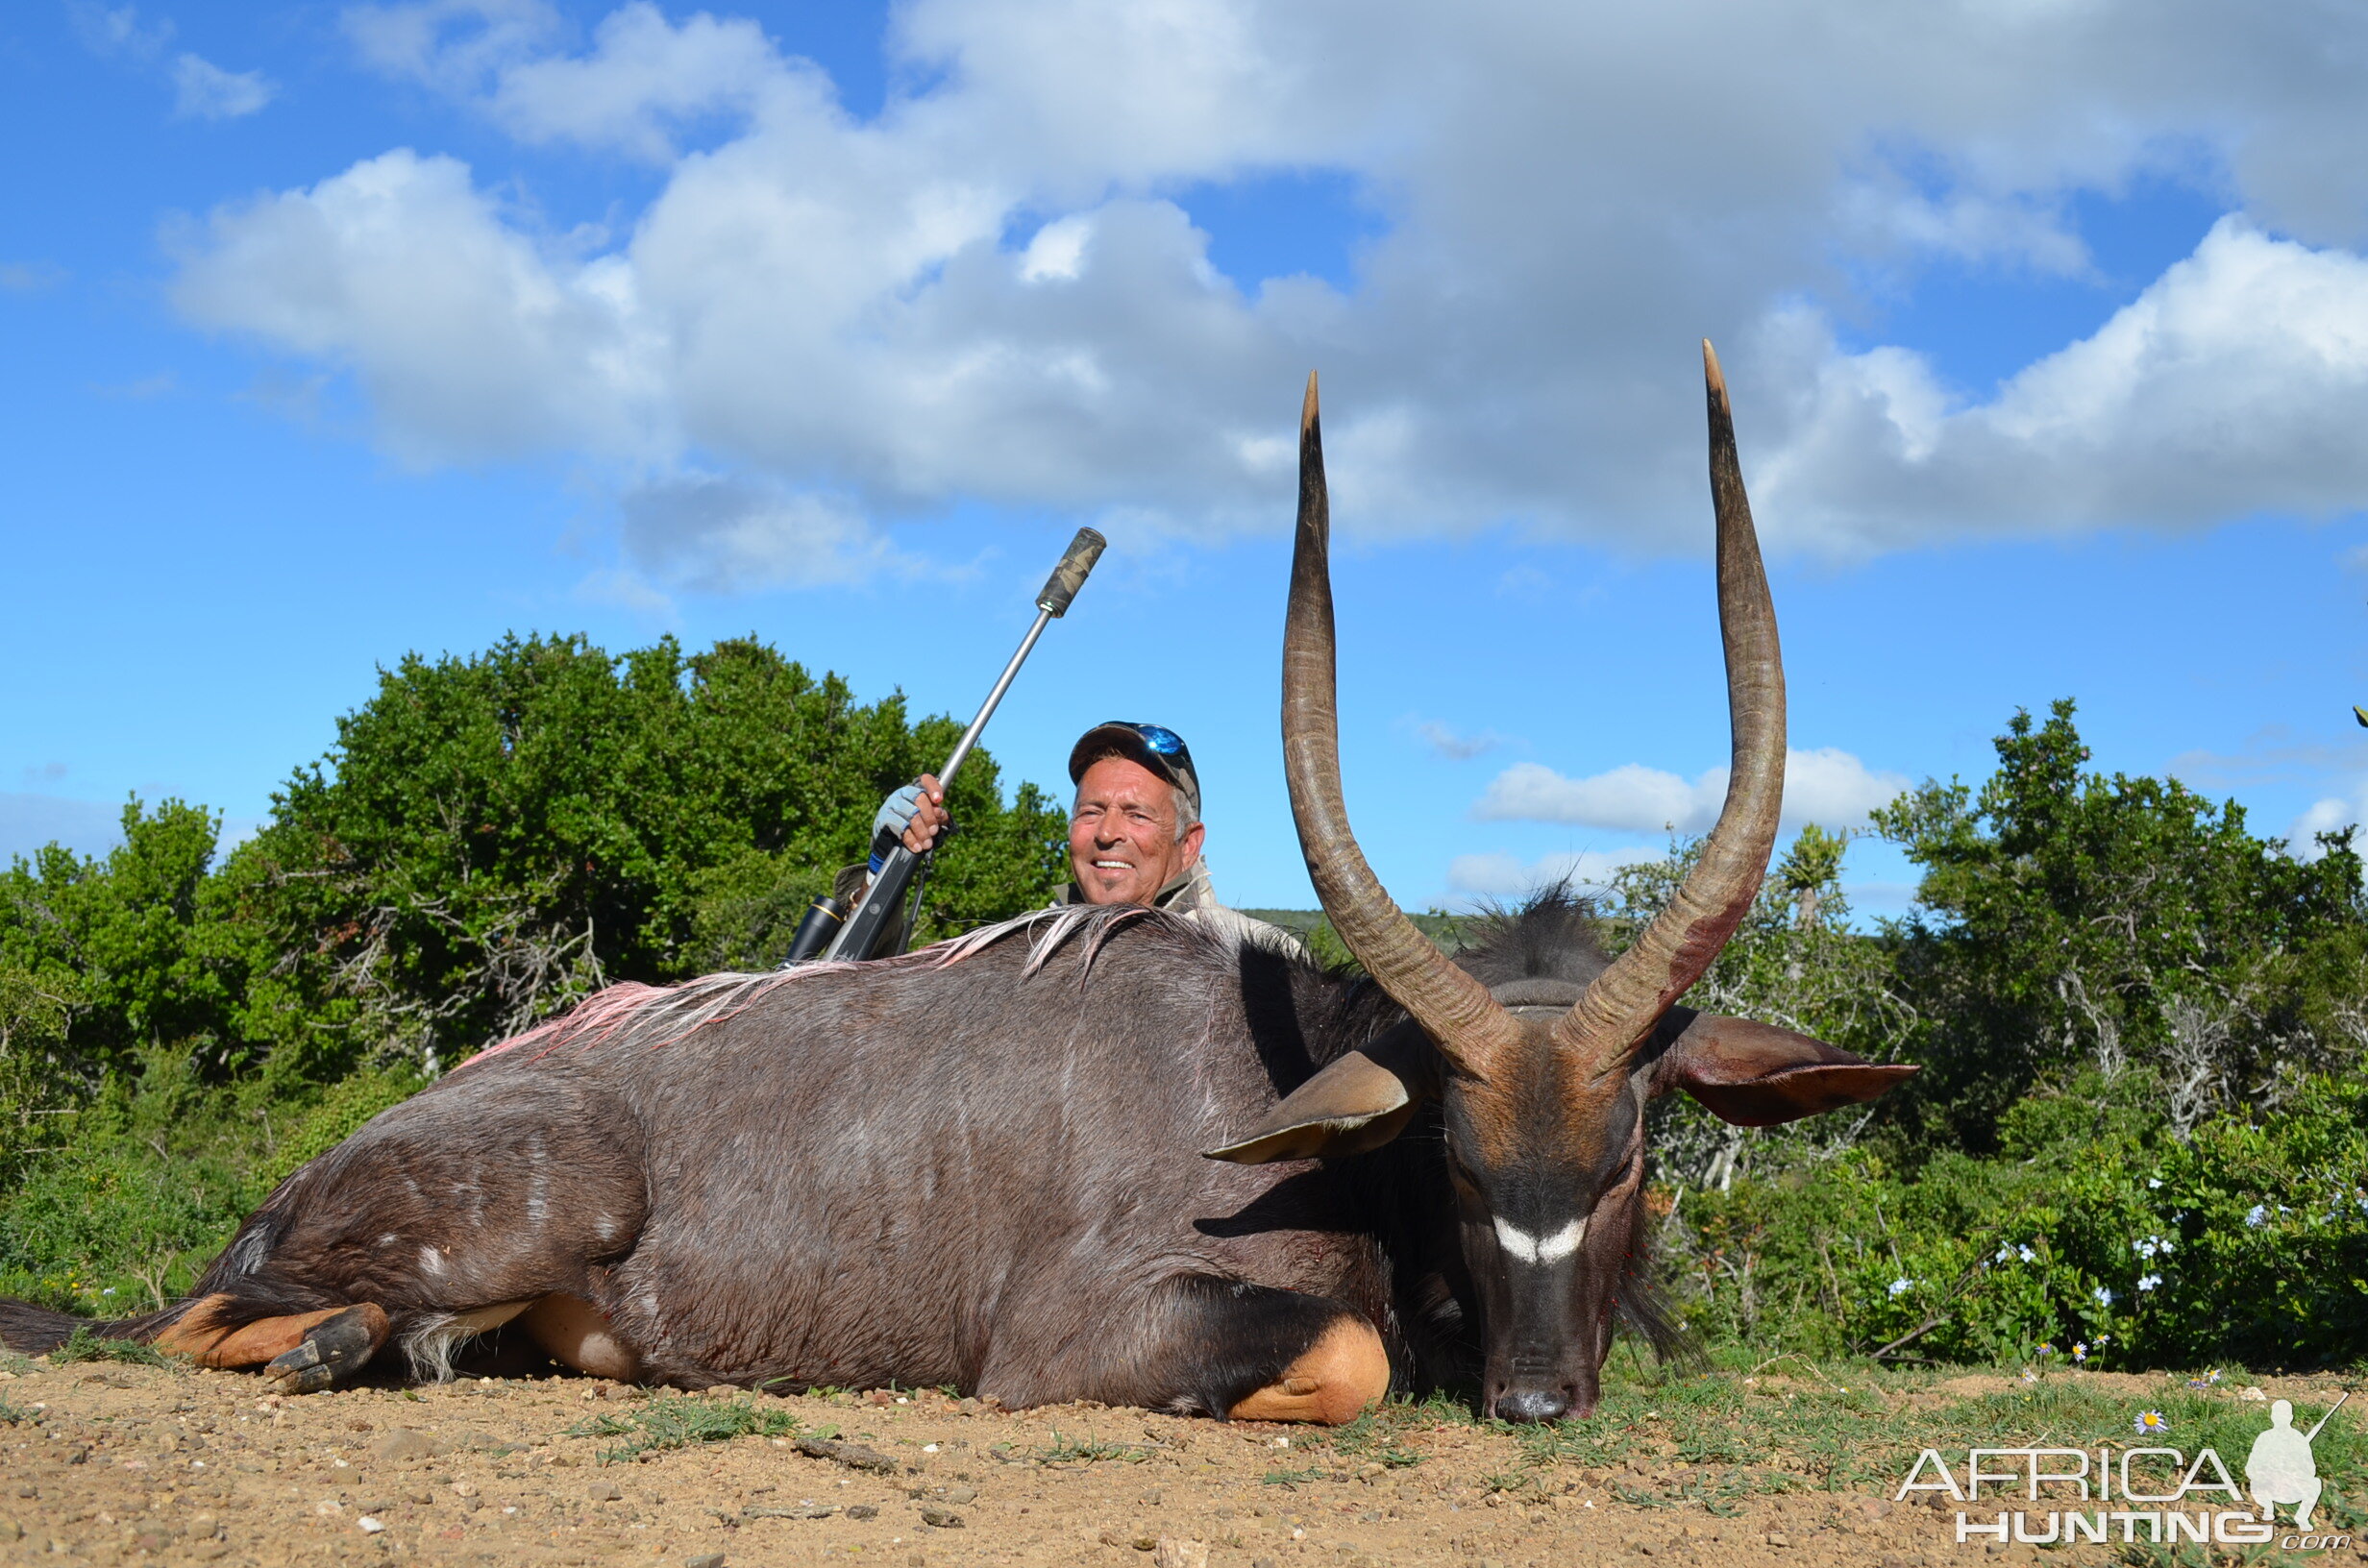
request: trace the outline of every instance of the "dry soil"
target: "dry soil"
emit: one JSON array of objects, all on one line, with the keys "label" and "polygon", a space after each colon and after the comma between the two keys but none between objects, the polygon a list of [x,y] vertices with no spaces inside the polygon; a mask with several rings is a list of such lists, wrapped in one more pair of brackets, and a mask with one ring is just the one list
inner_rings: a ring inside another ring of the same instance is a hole
[{"label": "dry soil", "polygon": [[[1638,1507],[1637,1497],[1682,1495],[1690,1468],[1651,1441],[1616,1471],[1562,1463],[1518,1472],[1519,1444],[1506,1432],[1415,1413],[1393,1423],[1386,1462],[1331,1452],[1303,1429],[1187,1419],[1085,1405],[1009,1412],[926,1391],[777,1398],[730,1392],[700,1397],[752,1406],[894,1460],[893,1475],[800,1453],[794,1436],[750,1435],[604,1463],[626,1438],[569,1434],[607,1414],[627,1424],[660,1395],[574,1378],[479,1380],[410,1389],[388,1385],[281,1400],[251,1376],[116,1363],[18,1364],[0,1376],[0,1419],[11,1407],[29,1418],[0,1426],[0,1563],[329,1563],[832,1565],[1097,1564],[1106,1568],[1333,1568],[1432,1563],[1506,1568],[1598,1562],[1894,1567],[2040,1560],[2035,1548],[1955,1544],[1952,1515],[1860,1494],[1803,1489],[1721,1502]],[[1930,1401],[1983,1391],[1992,1380],[1972,1380],[1886,1397]],[[2086,1547],[2049,1556],[2051,1562],[2123,1560]],[[2365,1542],[2336,1559],[2368,1557]]]}]

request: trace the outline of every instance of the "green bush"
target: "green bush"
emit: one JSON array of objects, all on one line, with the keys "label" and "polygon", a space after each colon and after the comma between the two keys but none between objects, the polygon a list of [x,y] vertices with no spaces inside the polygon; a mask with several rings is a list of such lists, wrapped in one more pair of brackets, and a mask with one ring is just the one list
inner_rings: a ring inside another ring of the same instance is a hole
[{"label": "green bush", "polygon": [[[580,638],[513,637],[476,656],[403,659],[363,706],[340,719],[330,754],[293,773],[259,833],[223,853],[217,815],[178,801],[125,807],[123,845],[96,859],[53,845],[0,869],[0,1293],[117,1316],[179,1293],[276,1181],[472,1052],[619,979],[661,983],[720,968],[777,964],[809,897],[862,852],[882,794],[944,759],[960,729],[950,718],[909,719],[900,696],[866,703],[750,638],[687,654],[671,639],[614,657]],[[919,923],[927,941],[1045,902],[1061,883],[1065,823],[1057,806],[1029,784],[1005,792],[994,758],[974,750],[949,796],[959,833],[937,859]]]},{"label": "green bush", "polygon": [[2313,1078],[2285,1108],[2257,1121],[2224,1115],[2179,1140],[2149,1115],[2161,1090],[2133,1071],[2109,1085],[2090,1074],[2065,1092],[2026,1099],[2003,1119],[2000,1156],[1936,1155],[1907,1176],[1871,1149],[1689,1197],[1674,1227],[1679,1286],[1697,1332],[1817,1352],[1846,1351],[1957,1361],[2026,1361],[2083,1350],[2091,1365],[2196,1367],[2221,1361],[2295,1367],[2361,1362],[2368,1349],[2368,1081]]},{"label": "green bush", "polygon": [[57,1144],[24,1161],[15,1188],[0,1210],[0,1293],[64,1310],[122,1316],[147,1311],[184,1292],[263,1192],[250,1138],[242,1133],[232,1095],[207,1090],[188,1059],[152,1051],[136,1070],[111,1075],[90,1105],[55,1120]]},{"label": "green bush", "polygon": [[48,1122],[56,1145],[24,1159],[14,1188],[0,1204],[0,1292],[62,1310],[119,1317],[144,1311],[185,1293],[243,1220],[284,1175],[342,1140],[371,1116],[415,1092],[425,1081],[405,1067],[359,1072],[330,1088],[250,1079],[226,1089],[210,1086],[189,1057],[152,1050],[130,1071],[111,1076],[89,1105]]}]

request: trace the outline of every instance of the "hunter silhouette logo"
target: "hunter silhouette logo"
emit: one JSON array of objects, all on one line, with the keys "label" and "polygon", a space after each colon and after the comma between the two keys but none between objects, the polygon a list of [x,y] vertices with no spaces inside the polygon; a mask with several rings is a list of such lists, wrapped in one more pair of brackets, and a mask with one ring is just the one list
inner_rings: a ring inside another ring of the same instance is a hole
[{"label": "hunter silhouette logo", "polygon": [[[2243,1489],[2211,1447],[2188,1453],[2150,1441],[2171,1433],[2171,1425],[2151,1409],[2135,1421],[2142,1444],[2130,1447],[1979,1447],[1966,1450],[1961,1467],[1930,1448],[1922,1451],[1894,1494],[1894,1502],[1931,1493],[1936,1506],[1957,1505],[1954,1534],[1960,1546],[1985,1540],[1996,1550],[2010,1544],[2124,1543],[2264,1545],[2275,1539],[2282,1550],[2339,1550],[2353,1544],[2351,1535],[2313,1533],[2312,1517],[2324,1491],[2312,1443],[2351,1396],[2348,1391],[2306,1431],[2296,1430],[2291,1402],[2278,1399],[2245,1458]],[[2280,1537],[2275,1524],[2280,1508],[2291,1509],[2292,1532]],[[1998,1507],[2010,1501],[2026,1505],[2023,1508]]]},{"label": "hunter silhouette logo", "polygon": [[2271,1406],[2271,1425],[2254,1442],[2244,1469],[2249,1489],[2260,1509],[2259,1518],[2273,1521],[2278,1504],[2292,1505],[2292,1520],[2298,1531],[2310,1529],[2310,1514],[2322,1492],[2311,1446],[2320,1431],[2350,1397],[2348,1390],[2306,1433],[2295,1432],[2292,1425],[2293,1410],[2290,1402],[2280,1398]]}]

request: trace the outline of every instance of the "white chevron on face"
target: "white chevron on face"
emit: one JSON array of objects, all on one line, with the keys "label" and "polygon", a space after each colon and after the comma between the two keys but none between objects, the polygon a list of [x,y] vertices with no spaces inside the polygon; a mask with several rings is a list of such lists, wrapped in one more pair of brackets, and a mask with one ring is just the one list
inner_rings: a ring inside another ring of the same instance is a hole
[{"label": "white chevron on face", "polygon": [[1554,1234],[1541,1238],[1530,1236],[1500,1217],[1494,1220],[1494,1227],[1503,1247],[1516,1260],[1532,1264],[1556,1262],[1574,1253],[1583,1242],[1588,1225],[1587,1218],[1574,1219]]}]

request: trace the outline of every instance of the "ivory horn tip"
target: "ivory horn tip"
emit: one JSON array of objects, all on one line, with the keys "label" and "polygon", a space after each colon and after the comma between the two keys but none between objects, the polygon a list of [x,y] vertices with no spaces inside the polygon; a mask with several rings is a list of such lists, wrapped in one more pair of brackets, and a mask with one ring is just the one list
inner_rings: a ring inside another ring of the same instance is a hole
[{"label": "ivory horn tip", "polygon": [[1724,403],[1726,396],[1726,387],[1720,363],[1711,341],[1707,337],[1702,340],[1702,349],[1706,380],[1713,395]]},{"label": "ivory horn tip", "polygon": [[1318,373],[1311,369],[1307,381],[1302,409],[1302,433],[1317,421],[1319,414],[1319,399]]}]

